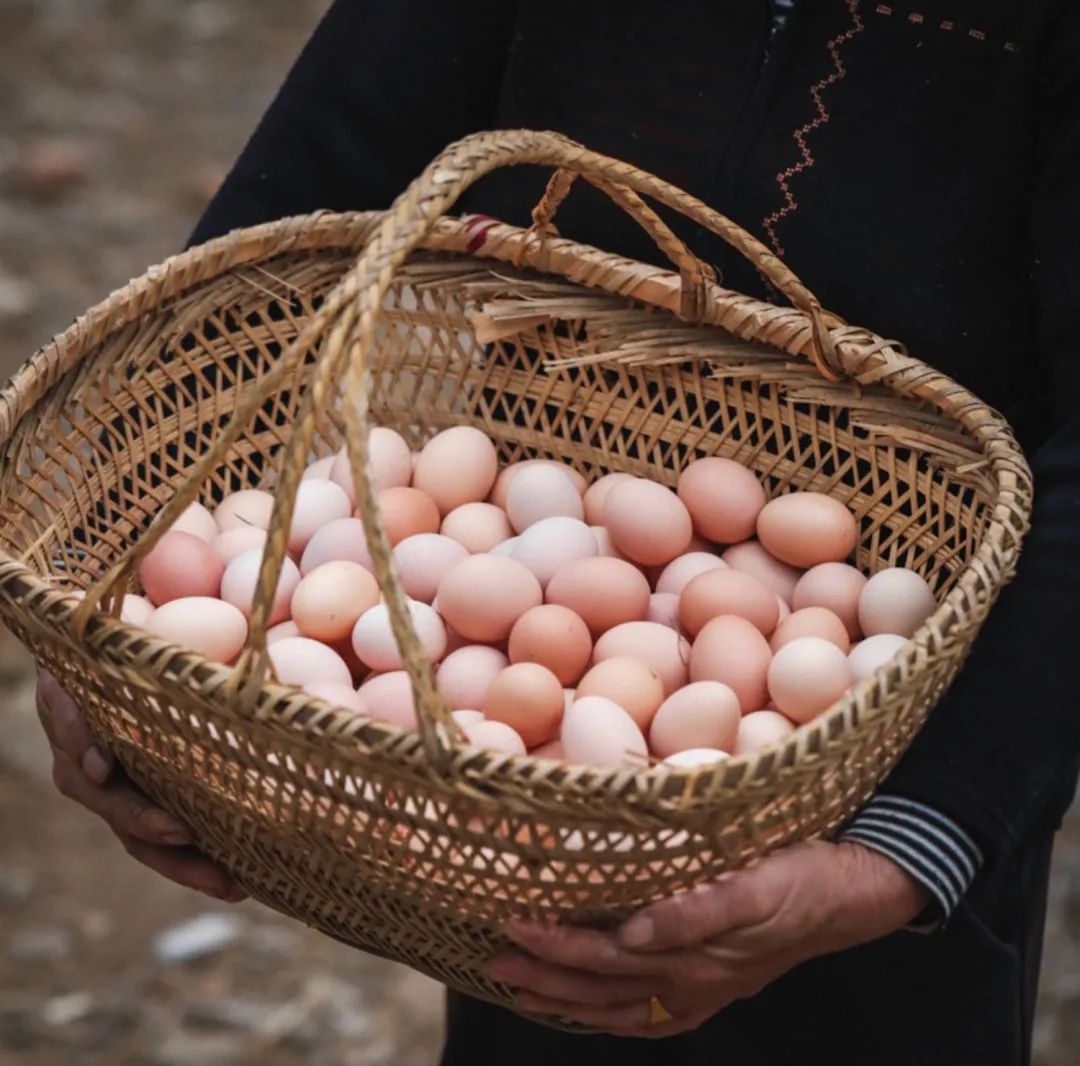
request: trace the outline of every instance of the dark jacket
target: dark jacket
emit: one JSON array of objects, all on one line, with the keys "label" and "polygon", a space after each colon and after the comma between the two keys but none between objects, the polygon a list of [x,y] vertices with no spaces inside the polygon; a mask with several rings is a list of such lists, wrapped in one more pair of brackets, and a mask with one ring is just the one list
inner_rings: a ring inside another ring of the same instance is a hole
[{"label": "dark jacket", "polygon": [[[962,908],[945,931],[924,937],[907,934],[802,967],[750,1002],[734,1005],[697,1034],[664,1045],[618,1043],[620,1062],[767,1064],[850,1063],[995,1066],[1026,1061],[1051,833],[1073,794],[1080,743],[1080,710],[1072,677],[1080,585],[1080,100],[1080,7],[1050,0],[951,0],[950,4],[808,0],[773,34],[767,0],[589,3],[560,0],[337,0],[195,233],[197,241],[236,226],[317,209],[385,207],[447,142],[483,127],[551,128],[656,172],[724,211],[772,244],[824,303],[846,319],[903,341],[913,353],[949,373],[1010,418],[1036,469],[1037,509],[1018,578],[1002,597],[966,667],[885,787],[937,807],[976,837],[988,859]],[[603,1040],[542,1034],[500,1011],[454,998],[447,1062],[543,1062],[599,1052]],[[637,258],[658,258],[646,240],[592,191],[576,188],[558,216],[562,234]],[[518,170],[485,178],[460,207],[524,224],[546,175]],[[715,239],[675,225],[733,288],[768,296],[761,280]]]}]

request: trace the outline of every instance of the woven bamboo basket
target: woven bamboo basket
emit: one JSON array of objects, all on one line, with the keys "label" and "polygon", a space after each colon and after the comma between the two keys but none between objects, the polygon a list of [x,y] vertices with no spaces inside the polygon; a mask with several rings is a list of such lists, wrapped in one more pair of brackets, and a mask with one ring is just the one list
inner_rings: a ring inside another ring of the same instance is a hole
[{"label": "woven bamboo basket", "polygon": [[[0,615],[86,709],[93,727],[137,783],[188,826],[195,841],[257,899],[352,945],[402,961],[458,989],[504,1004],[510,992],[481,973],[507,919],[526,915],[602,925],[792,842],[831,832],[865,800],[905,749],[954,674],[1016,562],[1032,499],[1029,471],[1005,421],[964,389],[884,339],[832,316],[762,244],[705,205],[653,176],[550,133],[510,131],[472,136],[446,149],[384,214],[316,214],[239,231],[167,260],[96,306],[26,364],[0,396]],[[367,479],[366,427],[392,425],[414,445],[449,425],[474,424],[495,439],[503,462],[536,456],[564,459],[588,477],[617,469],[671,483],[695,456],[727,455],[757,471],[771,496],[796,488],[829,493],[851,506],[862,528],[855,562],[865,569],[910,566],[931,581],[941,604],[903,654],[780,747],[699,770],[589,768],[477,750],[460,741],[409,622]],[[264,631],[303,464],[347,442],[374,565],[413,684],[422,727],[414,733],[348,714],[275,682],[268,669]],[[117,620],[137,562],[188,502],[258,485],[272,487],[277,499],[247,648],[233,667],[218,666]],[[648,231],[678,269],[649,267],[557,236],[551,217],[578,175],[605,192]],[[557,167],[529,228],[444,214],[473,181],[496,168],[518,163]],[[694,219],[744,254],[792,306],[775,306],[720,288],[642,197]]]}]

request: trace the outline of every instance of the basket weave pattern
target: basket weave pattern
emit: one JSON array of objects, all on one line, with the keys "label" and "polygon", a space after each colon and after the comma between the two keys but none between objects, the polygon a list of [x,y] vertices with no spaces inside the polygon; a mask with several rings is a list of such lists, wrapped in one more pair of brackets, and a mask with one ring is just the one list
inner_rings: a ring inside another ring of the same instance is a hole
[{"label": "basket weave pattern", "polygon": [[[31,359],[0,397],[0,615],[71,692],[134,779],[192,829],[194,840],[258,899],[351,944],[404,961],[462,990],[505,1003],[508,993],[480,972],[509,916],[544,915],[601,924],[790,842],[830,831],[862,803],[904,750],[960,664],[1003,583],[1011,577],[1030,512],[1031,476],[1004,420],[960,387],[883,339],[825,313],[793,275],[738,227],[658,179],[547,133],[482,134],[450,147],[386,214],[314,215],[237,232],[171,259],[110,297]],[[904,654],[779,748],[694,771],[584,768],[466,748],[456,737],[408,620],[370,494],[360,493],[373,556],[417,695],[422,731],[413,734],[339,711],[273,681],[265,660],[266,593],[275,586],[296,485],[305,462],[348,443],[358,486],[365,483],[364,426],[391,425],[415,446],[442,428],[469,423],[491,435],[504,462],[537,455],[565,459],[588,477],[616,469],[674,484],[680,469],[699,455],[728,455],[758,472],[770,496],[795,488],[826,492],[849,504],[860,522],[859,567],[910,566],[931,581],[941,603]],[[235,667],[220,667],[111,618],[139,557],[190,498],[210,503],[241,487],[274,487],[277,503],[249,646]],[[578,173],[605,191],[673,257],[675,272],[622,259],[556,236],[551,218]],[[779,308],[720,288],[640,198],[646,194],[714,229],[751,258],[796,306]],[[529,229],[442,216],[463,188],[495,165],[529,162],[560,167]]]}]

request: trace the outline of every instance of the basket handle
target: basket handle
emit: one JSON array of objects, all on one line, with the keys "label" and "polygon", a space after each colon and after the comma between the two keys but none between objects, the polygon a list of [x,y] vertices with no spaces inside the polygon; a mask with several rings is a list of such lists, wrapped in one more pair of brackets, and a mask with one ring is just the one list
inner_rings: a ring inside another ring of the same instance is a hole
[{"label": "basket handle", "polygon": [[344,428],[350,466],[378,583],[387,603],[391,625],[413,685],[421,734],[428,757],[441,769],[450,765],[457,730],[434,679],[434,672],[411,625],[406,598],[391,565],[390,545],[375,503],[367,450],[368,408],[365,361],[372,348],[376,319],[399,265],[422,243],[436,222],[474,182],[499,167],[528,164],[555,166],[623,192],[620,204],[648,228],[656,225],[639,210],[640,195],[648,195],[705,227],[741,253],[810,320],[814,362],[822,373],[833,379],[841,368],[820,301],[766,246],[730,220],[683,191],[638,168],[591,151],[555,132],[508,130],[471,135],[447,147],[395,201],[354,265],[336,286],[277,363],[243,397],[232,418],[149,529],[88,592],[73,614],[73,628],[80,635],[102,599],[116,596],[123,582],[190,502],[265,401],[284,384],[307,352],[323,344],[284,452],[253,609],[248,643],[232,676],[237,712],[243,712],[255,698],[267,671],[266,628],[284,558],[296,493],[314,438],[317,413],[343,373],[347,371]]}]

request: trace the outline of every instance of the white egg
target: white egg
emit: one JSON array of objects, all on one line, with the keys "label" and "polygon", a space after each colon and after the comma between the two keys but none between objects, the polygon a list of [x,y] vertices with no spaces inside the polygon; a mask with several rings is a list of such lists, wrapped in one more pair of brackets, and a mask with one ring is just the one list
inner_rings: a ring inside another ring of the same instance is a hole
[{"label": "white egg", "polygon": [[[402,670],[403,664],[396,640],[391,627],[388,606],[383,602],[371,608],[358,619],[352,633],[352,644],[355,654],[365,665],[378,672]],[[425,653],[431,661],[438,661],[445,654],[447,639],[445,625],[435,610],[427,604],[409,599],[408,606],[415,632]]]},{"label": "white egg", "polygon": [[861,680],[873,675],[879,667],[892,660],[903,647],[909,643],[909,638],[893,634],[877,634],[857,643],[851,650],[848,656],[848,662],[856,679]]},{"label": "white egg", "polygon": [[584,510],[581,496],[570,474],[552,465],[538,464],[525,467],[519,471],[510,483],[507,493],[507,513],[514,530],[519,533],[542,519],[559,516],[583,520]]},{"label": "white egg", "polygon": [[554,516],[536,521],[517,537],[511,556],[529,568],[545,588],[558,569],[567,563],[598,555],[598,546],[592,530],[582,522],[576,519],[562,516]]}]

